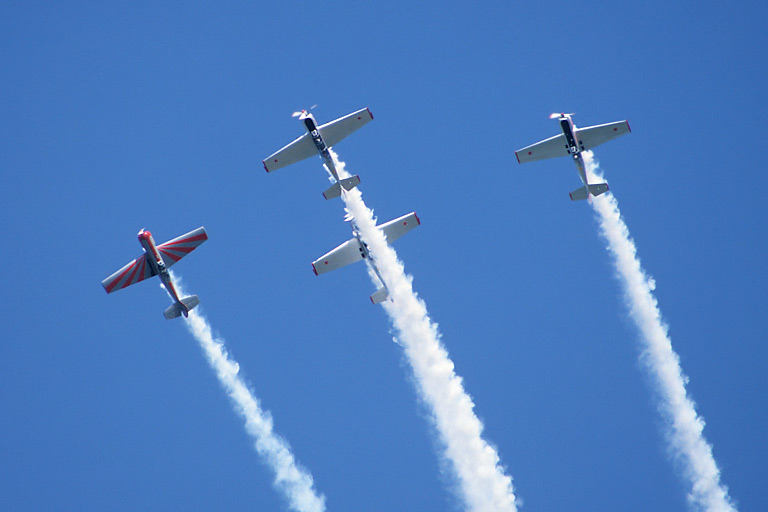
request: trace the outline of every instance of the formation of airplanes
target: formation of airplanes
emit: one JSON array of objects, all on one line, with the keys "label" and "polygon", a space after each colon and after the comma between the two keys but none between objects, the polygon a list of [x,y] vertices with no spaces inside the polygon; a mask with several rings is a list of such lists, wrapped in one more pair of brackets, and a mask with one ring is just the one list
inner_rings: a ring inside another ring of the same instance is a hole
[{"label": "formation of airplanes", "polygon": [[[332,199],[356,187],[361,182],[358,175],[340,179],[329,149],[374,118],[368,107],[319,126],[313,115],[304,109],[292,115],[299,118],[307,132],[265,159],[263,164],[266,171],[270,172],[319,154],[325,168],[333,179],[333,184],[322,193],[326,199]],[[174,286],[168,268],[209,238],[203,226],[157,246],[150,232],[142,229],[137,236],[145,253],[104,280],[102,284],[108,294],[158,274],[174,303],[164,311],[165,319],[188,317],[189,312],[200,303],[196,295],[180,298]],[[582,200],[601,195],[608,190],[608,183],[589,183],[582,153],[631,131],[627,120],[582,128],[575,127],[571,114],[552,114],[550,118],[558,120],[562,133],[515,151],[518,163],[523,163],[569,155],[574,161],[584,186],[569,193],[571,200]],[[354,219],[349,218],[354,236],[313,262],[312,267],[316,275],[328,272],[358,261],[364,260],[380,282],[378,289],[370,297],[372,303],[377,304],[391,298],[387,285]],[[388,244],[419,225],[420,221],[415,211],[376,227],[384,234]]]}]

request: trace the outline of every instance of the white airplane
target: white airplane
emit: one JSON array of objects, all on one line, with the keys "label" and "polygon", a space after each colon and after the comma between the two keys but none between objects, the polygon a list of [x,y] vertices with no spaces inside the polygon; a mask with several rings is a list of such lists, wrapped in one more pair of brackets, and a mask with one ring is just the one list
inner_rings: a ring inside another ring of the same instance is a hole
[{"label": "white airplane", "polygon": [[[340,245],[312,263],[313,269],[316,275],[331,271],[361,260],[365,260],[381,282],[381,286],[370,298],[375,305],[389,298],[389,292],[385,283],[366,244],[361,238],[358,228],[354,221],[351,221],[354,237]],[[377,226],[384,234],[389,244],[421,223],[415,211],[381,225]]]},{"label": "white airplane", "polygon": [[589,184],[587,178],[582,153],[610,140],[614,139],[631,131],[627,120],[583,128],[577,128],[570,117],[574,114],[556,113],[550,115],[550,119],[558,119],[563,133],[526,147],[515,152],[519,163],[524,163],[544,159],[568,155],[572,157],[584,185],[570,193],[571,200],[583,200],[591,196],[598,196],[610,189],[607,183]]},{"label": "white airplane", "polygon": [[336,181],[323,194],[326,199],[340,197],[341,187],[349,191],[360,183],[359,175],[340,180],[328,149],[374,118],[368,108],[365,108],[325,124],[318,126],[314,116],[305,110],[294,112],[293,117],[299,117],[308,132],[262,161],[267,172],[271,172],[319,153],[326,167]]},{"label": "white airplane", "polygon": [[101,282],[107,293],[121,289],[158,274],[163,284],[174,300],[174,304],[164,311],[165,319],[178,318],[182,313],[186,319],[190,311],[200,303],[196,294],[180,299],[171,280],[168,268],[188,254],[207,239],[207,234],[203,226],[160,245],[156,245],[151,233],[143,229],[138,234],[138,239],[143,248],[145,253]]}]

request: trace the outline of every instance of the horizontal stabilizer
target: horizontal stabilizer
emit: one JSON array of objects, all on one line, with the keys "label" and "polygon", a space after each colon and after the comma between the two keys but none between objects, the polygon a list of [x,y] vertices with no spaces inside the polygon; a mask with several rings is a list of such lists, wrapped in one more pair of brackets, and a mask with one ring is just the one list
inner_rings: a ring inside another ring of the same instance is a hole
[{"label": "horizontal stabilizer", "polygon": [[604,193],[609,190],[608,184],[606,183],[601,183],[599,184],[591,184],[589,185],[589,189],[590,193],[594,196],[598,196]]},{"label": "horizontal stabilizer", "polygon": [[580,200],[584,200],[587,199],[588,195],[587,189],[585,185],[573,191],[569,194],[572,201]]},{"label": "horizontal stabilizer", "polygon": [[587,187],[585,186],[579,188],[570,193],[571,200],[575,201],[587,199],[588,195],[598,196],[604,193],[609,190],[608,183],[600,183],[598,184],[591,184],[588,186],[589,194],[587,191]]},{"label": "horizontal stabilizer", "polygon": [[370,298],[373,304],[377,304],[382,302],[386,300],[389,296],[388,291],[384,286],[375,292]]},{"label": "horizontal stabilizer", "polygon": [[179,317],[183,314],[187,317],[188,312],[196,307],[199,303],[199,298],[195,294],[181,299],[182,304],[176,303],[171,306],[164,311],[164,315],[166,319],[171,319]]},{"label": "horizontal stabilizer", "polygon": [[341,192],[341,187],[348,191],[356,187],[360,182],[360,177],[356,175],[351,177],[340,180],[340,182],[337,182],[330,186],[323,194],[326,200],[334,198],[339,197]]}]

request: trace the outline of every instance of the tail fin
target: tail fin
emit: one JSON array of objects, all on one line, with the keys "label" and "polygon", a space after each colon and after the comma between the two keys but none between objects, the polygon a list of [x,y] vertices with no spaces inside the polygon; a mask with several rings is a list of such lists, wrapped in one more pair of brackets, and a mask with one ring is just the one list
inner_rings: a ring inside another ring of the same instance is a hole
[{"label": "tail fin", "polygon": [[165,318],[169,320],[180,316],[183,314],[186,318],[189,312],[199,304],[199,298],[195,294],[181,299],[181,304],[175,303],[164,311]]},{"label": "tail fin", "polygon": [[356,175],[339,181],[330,186],[323,194],[326,200],[341,196],[340,195],[341,191],[341,187],[348,191],[356,187],[360,182],[360,177]]},{"label": "tail fin", "polygon": [[382,302],[388,298],[389,296],[388,290],[384,286],[375,292],[370,298],[373,304],[377,304]]},{"label": "tail fin", "polygon": [[587,199],[588,195],[598,196],[609,190],[608,183],[601,183],[599,184],[591,184],[588,186],[589,193],[586,186],[581,187],[573,191],[569,194],[572,201]]}]

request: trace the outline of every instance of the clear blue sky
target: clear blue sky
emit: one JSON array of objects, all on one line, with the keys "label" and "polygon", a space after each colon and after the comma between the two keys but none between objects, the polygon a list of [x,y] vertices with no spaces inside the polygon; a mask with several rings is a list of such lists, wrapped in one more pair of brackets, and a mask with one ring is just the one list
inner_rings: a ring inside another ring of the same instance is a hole
[{"label": "clear blue sky", "polygon": [[376,119],[335,148],[349,170],[361,175],[364,198],[383,221],[416,210],[423,224],[395,245],[442,336],[527,510],[685,511],[685,486],[667,456],[651,389],[638,360],[639,345],[590,207],[567,198],[580,181],[566,158],[518,166],[513,150],[558,133],[551,111],[575,112],[578,126],[628,119],[634,132],[595,151],[639,249],[643,265],[657,281],[656,294],[726,484],[741,510],[758,510],[765,502],[768,407],[765,381],[768,301],[765,149],[766,6],[763,1],[690,6],[649,3],[582,2],[390,3],[343,2],[211,3],[90,2],[69,6],[13,1],[0,8],[0,158],[2,213],[0,312],[0,509],[9,510],[286,510],[286,506],[199,350],[181,322],[162,318],[169,301],[155,279],[107,297],[99,281],[141,253],[135,233],[147,227],[159,243],[204,224],[210,239],[175,268],[228,345],[259,398],[327,498],[328,510],[415,511],[458,509],[435,452],[432,434],[383,310],[367,301],[374,288],[361,264],[316,278],[309,263],[350,236],[339,201],[323,201],[327,181],[318,158],[266,175],[260,161],[303,132],[290,112],[317,103],[315,115],[321,123],[367,106]]}]

